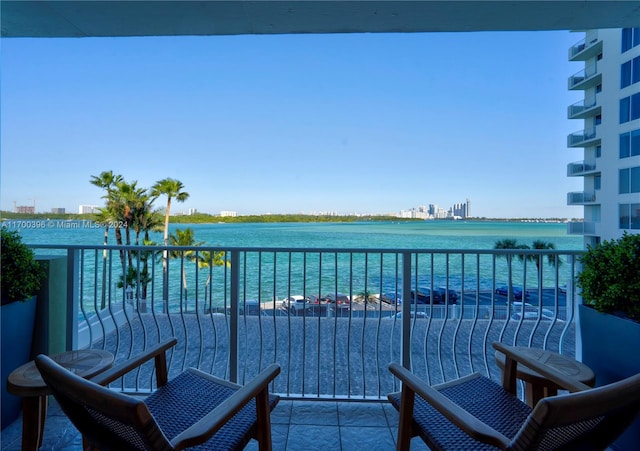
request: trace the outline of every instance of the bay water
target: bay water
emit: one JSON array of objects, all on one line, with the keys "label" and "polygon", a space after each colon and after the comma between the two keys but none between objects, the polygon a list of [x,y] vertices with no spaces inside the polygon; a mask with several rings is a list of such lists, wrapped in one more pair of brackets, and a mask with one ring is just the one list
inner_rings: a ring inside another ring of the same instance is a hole
[{"label": "bay water", "polygon": [[[553,243],[558,250],[581,250],[584,243],[580,235],[567,235],[567,224],[554,222],[464,221],[422,221],[418,222],[364,222],[342,223],[250,223],[170,224],[170,234],[177,229],[193,228],[196,240],[210,246],[231,247],[365,248],[400,249],[492,249],[496,241],[508,238],[515,239],[520,243],[530,245],[533,240],[541,240]],[[33,221],[9,220],[2,223],[11,230],[20,230],[26,244],[98,245],[103,243],[104,229],[91,221]],[[162,243],[162,233],[153,233],[151,237],[153,241]],[[116,244],[112,228],[109,244]]]},{"label": "bay water", "polygon": [[[500,239],[515,239],[520,244],[530,244],[537,239],[553,244],[557,250],[575,251],[583,248],[582,236],[567,234],[566,224],[553,222],[464,221],[372,222],[345,223],[244,223],[170,224],[170,233],[189,227],[194,230],[196,240],[204,245],[224,249],[236,247],[324,249],[429,250],[491,250]],[[385,255],[377,258],[361,254],[318,255],[312,252],[295,254],[284,258],[268,254],[247,254],[243,279],[243,297],[258,299],[263,302],[296,294],[330,291],[374,292],[397,291],[399,283],[399,267],[392,257]],[[453,254],[448,256],[424,257],[412,285],[438,286],[444,283],[455,289],[488,289],[494,286],[496,276],[490,256],[481,262],[466,261],[462,264],[460,255]],[[4,221],[6,228],[20,231],[25,243],[33,245],[102,245],[105,229],[90,221]],[[209,287],[205,287],[203,271],[196,277],[196,265],[192,263],[184,266],[190,288],[189,298],[206,296],[208,288],[213,305],[224,305],[229,288],[221,269],[217,269]],[[94,261],[83,262],[86,304],[95,302],[94,268],[99,264],[97,254]],[[176,268],[170,281],[170,299],[175,303],[186,295]],[[560,267],[561,277],[556,281],[554,271],[547,271],[545,285],[567,283],[569,264]],[[530,263],[527,286],[536,279],[536,266]],[[150,239],[162,243],[162,233],[153,233]],[[499,282],[506,282],[504,267],[499,269]],[[154,297],[161,299],[160,283],[156,283]],[[521,274],[515,272],[514,283],[522,284]],[[319,275],[305,268],[323,267]],[[116,244],[112,228],[109,235],[109,244]],[[38,254],[57,253],[47,249],[37,249]],[[506,265],[505,259],[497,259],[497,265]],[[200,293],[194,293],[195,284]]]}]

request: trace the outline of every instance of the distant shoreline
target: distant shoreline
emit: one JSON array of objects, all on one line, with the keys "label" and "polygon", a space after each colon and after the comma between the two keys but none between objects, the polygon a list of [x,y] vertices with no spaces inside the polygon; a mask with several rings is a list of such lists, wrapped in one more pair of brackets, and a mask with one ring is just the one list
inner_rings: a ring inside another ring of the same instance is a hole
[{"label": "distant shoreline", "polygon": [[[436,219],[402,218],[389,215],[321,215],[287,214],[244,215],[232,217],[227,217],[199,213],[191,215],[176,215],[170,216],[170,223],[177,224],[253,223],[319,223],[372,222],[420,222],[431,221],[450,222],[454,221],[477,222],[542,222],[565,223],[571,220],[581,221],[581,218],[499,218],[473,217],[461,219],[440,218]],[[39,220],[43,219],[60,220],[96,220],[96,214],[79,214],[67,213],[63,214],[43,213],[37,213],[31,214],[0,211],[0,221],[11,220]]]}]

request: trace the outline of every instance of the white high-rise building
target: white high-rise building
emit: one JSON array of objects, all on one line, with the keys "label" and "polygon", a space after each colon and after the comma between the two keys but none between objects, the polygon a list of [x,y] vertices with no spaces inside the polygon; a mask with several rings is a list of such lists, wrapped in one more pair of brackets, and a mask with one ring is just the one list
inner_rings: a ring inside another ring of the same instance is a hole
[{"label": "white high-rise building", "polygon": [[78,213],[81,214],[88,214],[97,213],[97,211],[98,207],[93,205],[79,205]]},{"label": "white high-rise building", "polygon": [[568,135],[568,148],[584,148],[584,160],[568,163],[567,176],[584,178],[584,191],[568,193],[568,205],[584,206],[584,222],[569,222],[568,229],[569,234],[583,234],[585,245],[593,245],[601,241],[619,238],[625,232],[640,233],[640,28],[591,30],[586,31],[585,37],[569,49],[569,61],[584,61],[584,68],[569,78],[569,90],[584,90],[584,99],[568,107],[568,118],[583,120],[583,130]]}]

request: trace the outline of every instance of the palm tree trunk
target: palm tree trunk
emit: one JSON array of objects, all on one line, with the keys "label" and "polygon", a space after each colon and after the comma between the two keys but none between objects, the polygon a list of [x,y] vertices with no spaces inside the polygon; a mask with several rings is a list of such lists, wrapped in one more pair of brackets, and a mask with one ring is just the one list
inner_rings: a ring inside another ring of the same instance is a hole
[{"label": "palm tree trunk", "polygon": [[[116,224],[115,229],[116,239],[116,243],[120,246],[124,245],[123,244],[122,239],[122,232],[119,226],[119,225]],[[123,249],[119,249],[119,254],[121,262],[123,273],[124,275],[125,271],[125,256],[124,251]]]},{"label": "palm tree trunk", "polygon": [[[106,299],[107,277],[107,262],[108,252],[105,248],[103,251],[103,259],[102,282],[101,305],[101,309],[106,308]],[[105,228],[104,239],[104,246],[108,245],[108,235],[109,227],[108,224]]]},{"label": "palm tree trunk", "polygon": [[[169,293],[168,261],[168,250],[165,248],[163,252],[163,309],[164,313],[168,313]],[[165,214],[164,234],[163,241],[164,246],[166,247],[168,243],[168,237],[169,219],[171,203],[171,198],[172,197],[168,196],[167,201],[167,206]]]},{"label": "palm tree trunk", "polygon": [[512,271],[512,255],[507,255],[508,271],[508,303],[513,302],[513,298]]}]

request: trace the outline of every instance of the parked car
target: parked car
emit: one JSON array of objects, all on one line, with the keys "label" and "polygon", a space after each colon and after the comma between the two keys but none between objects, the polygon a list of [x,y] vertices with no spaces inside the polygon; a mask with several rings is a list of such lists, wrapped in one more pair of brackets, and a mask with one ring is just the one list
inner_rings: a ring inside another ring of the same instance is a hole
[{"label": "parked car", "polygon": [[[447,287],[440,287],[434,290],[434,303],[444,303],[449,302],[447,303],[453,304],[457,303],[458,297],[457,292],[453,289],[449,288],[447,292]],[[448,294],[448,299],[447,297]]]},{"label": "parked car", "polygon": [[[533,305],[529,303],[524,303],[524,319],[538,319],[541,314],[541,319],[550,320],[554,320],[555,318],[554,312],[546,308],[542,308],[540,312],[538,307]],[[512,309],[513,313],[511,317],[514,320],[520,320],[523,316],[523,302],[512,302]]]},{"label": "parked car", "polygon": [[396,293],[393,293],[390,292],[386,293],[382,293],[379,297],[380,301],[384,302],[388,304],[397,305],[401,305],[402,301],[401,297]]},{"label": "parked car", "polygon": [[[512,286],[512,290],[514,299],[518,300],[522,300],[523,293],[521,287]],[[504,296],[508,296],[509,290],[508,286],[505,285],[500,287],[496,288],[495,293]],[[525,294],[525,298],[530,298],[530,294],[527,289],[524,294]]]},{"label": "parked car", "polygon": [[410,303],[427,304],[431,304],[431,289],[424,287],[418,287],[418,290],[412,290],[410,294]]},{"label": "parked car", "polygon": [[285,298],[282,302],[282,308],[288,311],[292,315],[297,315],[302,314],[307,307],[307,299],[303,296],[299,295],[295,295]]},{"label": "parked car", "polygon": [[321,299],[328,304],[334,304],[336,309],[350,309],[350,300],[348,296],[344,294],[340,293],[329,293]]}]

